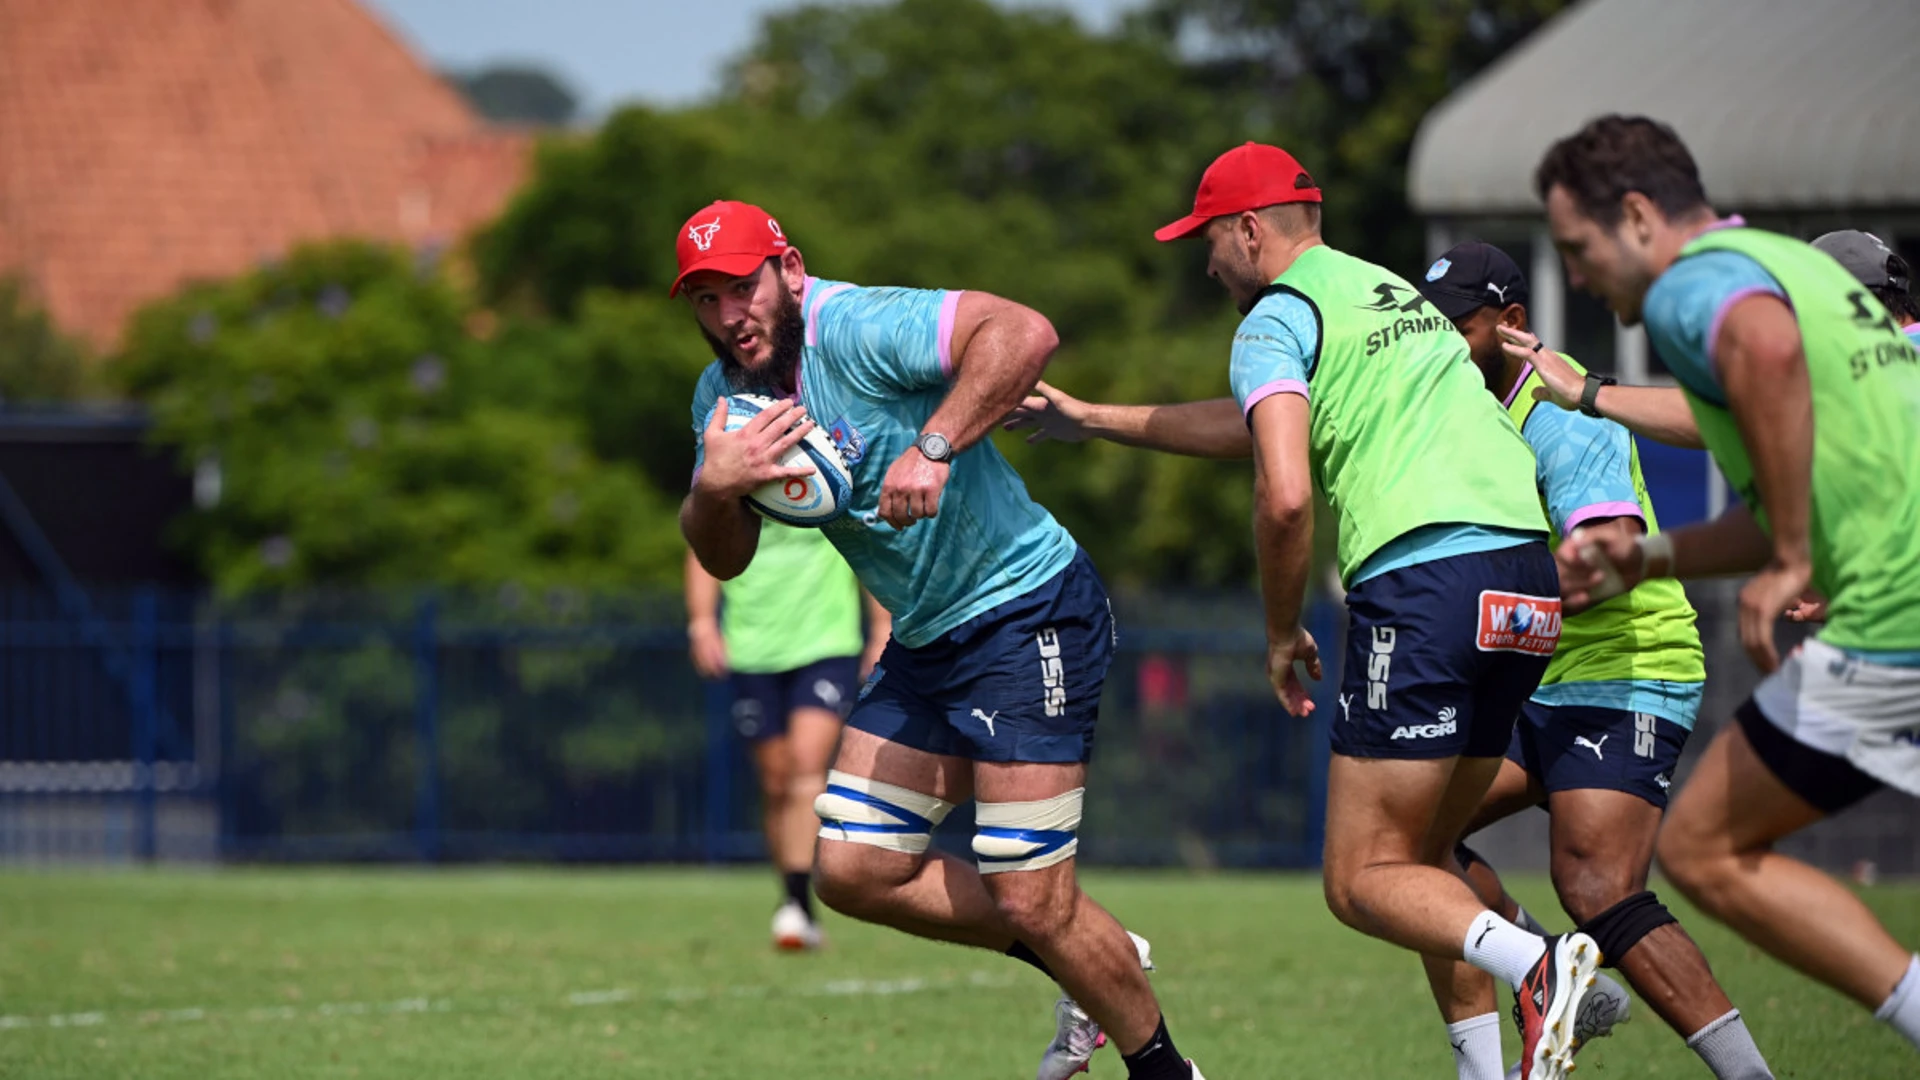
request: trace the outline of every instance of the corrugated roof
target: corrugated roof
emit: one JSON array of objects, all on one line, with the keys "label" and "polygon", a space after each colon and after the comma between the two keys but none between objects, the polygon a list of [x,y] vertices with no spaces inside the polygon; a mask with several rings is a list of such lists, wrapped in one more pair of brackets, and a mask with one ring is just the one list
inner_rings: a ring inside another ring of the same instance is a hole
[{"label": "corrugated roof", "polygon": [[526,172],[530,136],[490,128],[375,18],[351,0],[0,0],[0,246],[0,273],[24,272],[61,326],[110,345],[131,310],[192,278],[232,275],[305,240],[352,234],[412,244],[444,243],[497,211]]},{"label": "corrugated roof", "polygon": [[1599,114],[1615,112],[1647,114],[1672,124],[1696,156],[1709,194],[1725,208],[1920,207],[1920,4],[1912,0],[1587,0],[1555,19],[1428,114],[1415,139],[1409,169],[1409,195],[1415,209],[1427,214],[1537,212],[1531,176],[1546,147]]}]

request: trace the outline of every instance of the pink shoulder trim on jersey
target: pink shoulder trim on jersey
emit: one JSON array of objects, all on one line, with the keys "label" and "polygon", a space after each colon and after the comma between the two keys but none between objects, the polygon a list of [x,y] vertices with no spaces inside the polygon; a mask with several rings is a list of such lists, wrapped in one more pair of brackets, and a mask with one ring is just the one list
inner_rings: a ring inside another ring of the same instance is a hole
[{"label": "pink shoulder trim on jersey", "polygon": [[943,377],[951,379],[953,370],[952,341],[957,312],[957,306],[963,290],[953,290],[945,293],[942,301],[936,334],[939,364]]},{"label": "pink shoulder trim on jersey", "polygon": [[1566,536],[1583,523],[1599,518],[1634,518],[1644,521],[1644,515],[1638,503],[1622,501],[1615,501],[1593,504],[1582,508],[1570,514],[1560,531],[1562,536]]},{"label": "pink shoulder trim on jersey", "polygon": [[815,290],[818,279],[808,278],[802,300],[803,314],[805,321],[805,345],[816,347],[819,343],[817,328],[819,315],[827,300],[838,293],[854,287],[847,283],[838,283],[822,290]]},{"label": "pink shoulder trim on jersey", "polygon": [[1528,362],[1524,366],[1513,388],[1503,402],[1503,406],[1510,408],[1528,379],[1532,374],[1534,370],[1532,363]]},{"label": "pink shoulder trim on jersey", "polygon": [[1256,404],[1268,397],[1278,394],[1296,394],[1311,402],[1311,397],[1308,386],[1305,382],[1295,379],[1280,379],[1262,385],[1249,394],[1243,406],[1243,417],[1250,418],[1251,411]]}]

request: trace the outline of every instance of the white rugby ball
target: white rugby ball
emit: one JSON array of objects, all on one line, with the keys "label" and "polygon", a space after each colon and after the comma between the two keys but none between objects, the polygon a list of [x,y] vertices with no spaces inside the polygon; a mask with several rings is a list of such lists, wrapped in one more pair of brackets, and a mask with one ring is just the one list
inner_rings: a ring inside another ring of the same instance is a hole
[{"label": "white rugby ball", "polygon": [[[845,514],[852,500],[852,475],[828,433],[816,420],[815,425],[801,441],[786,451],[780,463],[788,468],[809,465],[815,470],[809,475],[770,482],[748,494],[749,504],[762,515],[793,526],[820,527]],[[737,431],[761,411],[775,404],[775,399],[755,394],[735,394],[729,397],[725,431]]]}]

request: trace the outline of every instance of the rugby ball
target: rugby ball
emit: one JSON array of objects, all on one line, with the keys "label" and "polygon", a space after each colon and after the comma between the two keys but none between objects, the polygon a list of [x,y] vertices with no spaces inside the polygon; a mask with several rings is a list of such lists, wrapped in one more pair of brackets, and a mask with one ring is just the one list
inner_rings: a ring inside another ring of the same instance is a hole
[{"label": "rugby ball", "polygon": [[[781,464],[788,467],[811,465],[815,471],[809,475],[770,482],[748,494],[748,503],[761,515],[792,526],[819,527],[845,515],[852,499],[852,475],[827,431],[816,419],[814,427],[782,457]],[[775,399],[755,394],[734,394],[728,398],[725,431],[737,431],[762,410],[775,404]]]}]

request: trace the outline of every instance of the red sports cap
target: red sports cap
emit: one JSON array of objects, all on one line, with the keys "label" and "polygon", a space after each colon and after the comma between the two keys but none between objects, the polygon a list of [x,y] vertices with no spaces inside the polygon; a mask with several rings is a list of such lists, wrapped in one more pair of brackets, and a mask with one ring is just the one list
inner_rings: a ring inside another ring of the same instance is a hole
[{"label": "red sports cap", "polygon": [[669,296],[676,296],[687,276],[699,271],[711,270],[735,277],[751,274],[766,258],[782,256],[790,247],[777,221],[760,207],[737,201],[716,201],[690,218],[681,228],[676,247],[679,272],[670,290]]},{"label": "red sports cap", "polygon": [[1249,142],[1221,154],[1205,171],[1196,194],[1193,213],[1154,232],[1157,240],[1165,242],[1189,237],[1199,232],[1214,218],[1280,204],[1323,201],[1320,188],[1292,155],[1277,147]]}]

